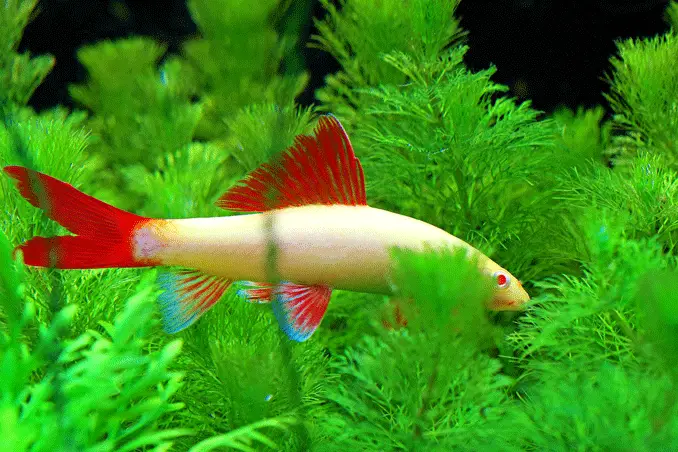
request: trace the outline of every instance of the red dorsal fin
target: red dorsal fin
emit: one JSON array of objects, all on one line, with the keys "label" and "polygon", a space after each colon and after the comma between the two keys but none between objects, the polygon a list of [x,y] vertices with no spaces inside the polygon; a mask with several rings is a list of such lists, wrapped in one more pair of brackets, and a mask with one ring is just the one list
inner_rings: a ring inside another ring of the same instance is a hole
[{"label": "red dorsal fin", "polygon": [[276,161],[265,163],[240,181],[216,202],[218,206],[231,211],[259,212],[288,207],[319,204],[367,205],[366,200],[363,171],[360,162],[356,157],[349,139],[341,124],[334,116],[329,115],[320,117],[314,137],[303,135],[296,136],[294,145],[282,153]]}]

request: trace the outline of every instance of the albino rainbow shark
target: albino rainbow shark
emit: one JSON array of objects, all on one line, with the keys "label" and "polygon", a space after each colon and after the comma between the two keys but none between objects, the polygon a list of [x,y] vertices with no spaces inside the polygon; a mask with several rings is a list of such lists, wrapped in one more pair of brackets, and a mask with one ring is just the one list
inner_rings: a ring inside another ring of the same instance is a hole
[{"label": "albino rainbow shark", "polygon": [[[216,304],[233,281],[242,281],[241,295],[254,302],[273,302],[274,311],[282,328],[292,340],[304,341],[313,334],[325,314],[333,289],[390,294],[391,247],[422,250],[428,247],[465,248],[470,256],[476,256],[479,268],[497,280],[490,310],[517,310],[530,299],[519,280],[466,242],[428,223],[367,205],[362,167],[342,126],[334,116],[322,116],[313,136],[297,135],[294,145],[282,153],[278,164],[265,163],[239,182],[217,201],[217,205],[228,210],[251,213],[247,215],[206,218],[170,219],[148,218],[121,210],[83,193],[68,184],[44,174],[18,166],[4,167],[5,173],[17,180],[20,192],[29,201],[76,236],[34,237],[18,247],[27,265],[65,269],[81,269],[168,266],[182,269],[167,269],[159,276],[164,289],[160,302],[165,330],[172,334],[187,327]],[[270,280],[267,261],[271,239],[276,247],[276,280]]]}]

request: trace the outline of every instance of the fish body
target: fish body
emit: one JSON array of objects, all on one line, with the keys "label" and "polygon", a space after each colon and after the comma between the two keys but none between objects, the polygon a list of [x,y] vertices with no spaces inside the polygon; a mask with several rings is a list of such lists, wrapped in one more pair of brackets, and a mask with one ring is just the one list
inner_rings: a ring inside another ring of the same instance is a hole
[{"label": "fish body", "polygon": [[222,208],[248,214],[212,218],[152,219],[124,211],[83,193],[68,184],[41,173],[18,166],[5,167],[4,171],[18,182],[18,188],[25,198],[75,235],[52,237],[34,237],[18,247],[28,265],[66,269],[145,267],[166,267],[159,279],[164,291],[159,300],[167,332],[177,332],[191,325],[217,302],[234,281],[240,281],[242,296],[251,302],[271,302],[281,327],[292,339],[302,341],[311,336],[322,320],[333,289],[392,294],[390,250],[395,247],[413,250],[449,248],[463,249],[497,283],[490,308],[496,310],[519,309],[529,298],[519,281],[507,271],[467,243],[441,229],[422,221],[367,205],[362,167],[341,124],[332,116],[322,116],[314,136],[299,135],[295,144],[274,161],[265,163],[231,188],[216,204]]},{"label": "fish body", "polygon": [[280,279],[306,285],[326,284],[336,289],[387,294],[391,293],[389,274],[391,262],[389,250],[395,247],[417,250],[428,248],[465,248],[471,253],[481,256],[479,252],[465,242],[437,227],[416,219],[368,206],[312,205],[273,210],[265,213],[225,217],[161,220],[137,231],[136,253],[138,257],[161,261],[163,265],[188,267],[233,280],[269,281],[268,255],[270,245],[276,248],[276,272]]}]

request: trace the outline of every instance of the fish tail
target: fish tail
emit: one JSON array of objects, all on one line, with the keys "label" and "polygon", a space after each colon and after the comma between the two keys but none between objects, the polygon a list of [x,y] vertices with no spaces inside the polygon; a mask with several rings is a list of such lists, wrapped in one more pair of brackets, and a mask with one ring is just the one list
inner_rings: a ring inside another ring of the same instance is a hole
[{"label": "fish tail", "polygon": [[146,224],[155,220],[130,213],[112,206],[82,192],[70,185],[52,177],[20,166],[6,166],[3,171],[17,182],[17,186],[22,196],[35,206],[43,210],[47,216],[71,231],[76,236],[34,237],[16,248],[22,251],[25,263],[32,266],[51,267],[62,269],[82,269],[136,267],[152,266],[160,264],[149,257],[137,256],[135,240],[136,232]]}]

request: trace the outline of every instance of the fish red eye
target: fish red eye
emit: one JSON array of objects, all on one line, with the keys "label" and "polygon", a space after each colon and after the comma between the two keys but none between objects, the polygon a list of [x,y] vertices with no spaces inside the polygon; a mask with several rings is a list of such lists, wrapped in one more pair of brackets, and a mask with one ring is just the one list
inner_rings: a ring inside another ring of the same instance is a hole
[{"label": "fish red eye", "polygon": [[510,279],[508,275],[501,271],[497,271],[494,275],[496,279],[498,287],[501,289],[507,288],[510,282]]}]

